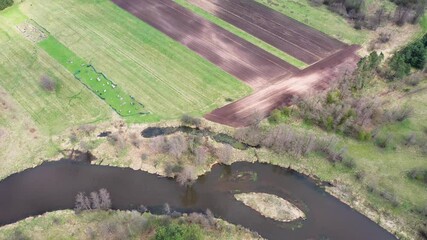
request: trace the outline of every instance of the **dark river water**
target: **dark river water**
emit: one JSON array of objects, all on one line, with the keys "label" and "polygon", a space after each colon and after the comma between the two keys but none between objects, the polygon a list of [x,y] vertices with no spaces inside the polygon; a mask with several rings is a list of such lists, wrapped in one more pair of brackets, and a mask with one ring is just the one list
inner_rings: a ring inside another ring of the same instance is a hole
[{"label": "dark river water", "polygon": [[[0,182],[0,225],[12,223],[30,216],[56,210],[73,208],[75,196],[79,191],[88,193],[105,187],[110,193],[114,209],[134,209],[143,204],[151,210],[161,209],[164,203],[168,203],[172,209],[186,212],[211,210],[215,216],[235,224],[239,224],[258,233],[268,239],[343,239],[347,240],[382,239],[397,239],[372,221],[352,209],[327,193],[310,179],[293,171],[267,164],[249,163],[235,163],[230,166],[215,165],[211,172],[199,178],[195,184],[190,188],[180,186],[173,180],[144,172],[123,168],[93,165],[68,161],[59,161],[47,163],[11,176]],[[289,223],[282,223],[266,218],[234,199],[233,194],[239,192],[263,192],[277,195],[293,203],[306,213],[307,219]]]}]

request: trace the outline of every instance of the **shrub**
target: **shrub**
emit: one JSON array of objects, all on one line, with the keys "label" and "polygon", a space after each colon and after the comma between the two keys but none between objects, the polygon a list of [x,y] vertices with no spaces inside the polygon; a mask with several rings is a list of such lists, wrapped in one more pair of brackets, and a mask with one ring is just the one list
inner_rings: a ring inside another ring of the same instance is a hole
[{"label": "shrub", "polygon": [[356,167],[356,163],[354,159],[350,157],[347,157],[343,159],[343,162],[344,166],[350,169],[354,169]]},{"label": "shrub", "polygon": [[360,171],[355,172],[355,176],[356,180],[361,181],[365,178],[366,174],[364,171],[360,170]]},{"label": "shrub", "polygon": [[160,226],[156,231],[155,240],[199,240],[203,239],[203,235],[201,229],[198,225],[192,224],[186,225],[182,224],[172,223],[165,226]]},{"label": "shrub", "polygon": [[253,125],[253,126],[242,128],[237,129],[234,134],[234,138],[238,140],[251,146],[259,146],[264,138],[262,130],[257,126]]},{"label": "shrub", "polygon": [[396,147],[394,140],[392,135],[389,134],[385,136],[378,135],[380,136],[376,136],[375,140],[375,144],[379,147],[385,149],[395,149]]},{"label": "shrub", "polygon": [[94,132],[96,129],[96,125],[89,124],[85,124],[80,126],[79,126],[78,130],[85,134],[86,136],[90,136],[90,134]]},{"label": "shrub", "polygon": [[144,161],[148,159],[148,155],[149,154],[143,153],[140,155],[141,161]]},{"label": "shrub", "polygon": [[417,143],[417,138],[415,133],[411,133],[413,134],[408,135],[405,140],[405,145],[409,146],[414,145]]},{"label": "shrub", "polygon": [[269,119],[268,117],[268,121],[272,124],[276,124],[286,120],[287,118],[291,116],[292,112],[292,108],[288,107],[284,107],[282,108],[273,110],[271,113]]},{"label": "shrub", "polygon": [[188,149],[188,144],[185,138],[181,135],[176,135],[178,136],[174,136],[167,140],[168,148],[169,153],[174,156],[174,157],[179,159]]},{"label": "shrub", "polygon": [[391,38],[391,34],[389,33],[381,32],[379,35],[379,39],[378,39],[381,43],[385,43],[389,42]]},{"label": "shrub", "polygon": [[396,122],[401,122],[405,120],[411,116],[413,114],[414,110],[412,107],[408,106],[402,106],[386,111],[384,116],[384,120],[387,122],[393,123]]},{"label": "shrub", "polygon": [[12,0],[0,0],[0,11],[8,7],[13,5],[14,1]]},{"label": "shrub", "polygon": [[198,165],[202,165],[205,164],[208,156],[208,149],[205,147],[200,146],[200,147],[197,148],[195,152],[195,160]]},{"label": "shrub", "polygon": [[182,124],[185,125],[199,127],[201,126],[201,120],[199,119],[186,114],[182,116],[181,119]]},{"label": "shrub", "polygon": [[427,184],[427,169],[413,169],[407,173],[407,177],[414,180],[419,181],[425,184]]},{"label": "shrub", "polygon": [[417,72],[417,73],[412,74],[404,79],[405,83],[410,86],[417,86],[421,81],[425,79],[425,74],[421,72]]},{"label": "shrub", "polygon": [[52,92],[56,90],[56,82],[48,76],[47,75],[43,75],[40,79],[40,85],[42,89],[48,92]]},{"label": "shrub", "polygon": [[269,118],[268,117],[268,121],[272,124],[275,124],[281,121],[282,117],[281,112],[279,109],[276,109],[272,111]]},{"label": "shrub", "polygon": [[359,131],[358,135],[358,139],[361,141],[367,141],[371,140],[372,136],[372,135],[369,131],[365,130],[364,131],[363,129]]},{"label": "shrub", "polygon": [[221,147],[217,148],[215,153],[218,159],[218,162],[224,164],[229,164],[232,159],[232,157],[233,151],[231,145],[227,144],[225,144]]},{"label": "shrub", "polygon": [[188,186],[192,185],[197,178],[196,169],[192,166],[185,166],[177,175],[176,181],[181,185],[184,186]]}]

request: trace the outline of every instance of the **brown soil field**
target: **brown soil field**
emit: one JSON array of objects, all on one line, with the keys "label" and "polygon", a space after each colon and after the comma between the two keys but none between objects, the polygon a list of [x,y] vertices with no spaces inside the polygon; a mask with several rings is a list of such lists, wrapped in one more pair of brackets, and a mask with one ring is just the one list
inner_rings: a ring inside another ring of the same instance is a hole
[{"label": "brown soil field", "polygon": [[201,8],[260,39],[296,58],[308,64],[312,64],[341,50],[347,45],[318,31],[304,24],[290,18],[252,0],[189,0],[189,2]]},{"label": "brown soil field", "polygon": [[258,89],[269,83],[272,79],[276,79],[281,76],[290,76],[299,71],[297,68],[275,56],[248,42],[198,16],[170,0],[113,0],[114,3],[167,35],[177,41],[191,49],[198,54],[237,78],[245,82],[253,88]]},{"label": "brown soil field", "polygon": [[247,126],[259,119],[267,117],[273,110],[281,106],[290,105],[295,97],[309,95],[326,89],[333,84],[346,73],[354,70],[360,58],[356,53],[360,46],[350,46],[307,68],[291,77],[287,77],[280,80],[271,85],[257,91],[251,95],[242,99],[215,110],[204,117],[211,121],[235,127],[242,127]]}]

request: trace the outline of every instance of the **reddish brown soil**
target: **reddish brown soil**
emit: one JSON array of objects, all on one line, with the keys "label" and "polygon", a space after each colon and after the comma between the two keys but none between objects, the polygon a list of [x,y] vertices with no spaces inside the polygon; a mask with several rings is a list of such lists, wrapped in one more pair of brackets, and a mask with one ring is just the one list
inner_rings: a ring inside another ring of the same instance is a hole
[{"label": "reddish brown soil", "polygon": [[346,73],[354,70],[360,58],[354,53],[360,48],[357,46],[351,46],[333,55],[289,78],[285,78],[275,83],[257,91],[254,94],[215,110],[204,117],[208,120],[235,127],[242,127],[250,125],[259,118],[263,118],[269,115],[271,111],[281,106],[290,105],[295,97],[313,94],[317,91],[325,90],[338,79]]},{"label": "reddish brown soil", "polygon": [[275,56],[242,39],[227,31],[207,21],[170,0],[112,0],[116,4],[162,32],[186,46],[232,75],[245,82],[255,89],[258,89],[280,76],[289,76],[297,72],[297,68]]},{"label": "reddish brown soil", "polygon": [[207,11],[258,38],[308,64],[312,64],[346,47],[345,44],[322,33],[304,24],[294,20],[263,5],[252,0],[189,0],[189,2]]}]

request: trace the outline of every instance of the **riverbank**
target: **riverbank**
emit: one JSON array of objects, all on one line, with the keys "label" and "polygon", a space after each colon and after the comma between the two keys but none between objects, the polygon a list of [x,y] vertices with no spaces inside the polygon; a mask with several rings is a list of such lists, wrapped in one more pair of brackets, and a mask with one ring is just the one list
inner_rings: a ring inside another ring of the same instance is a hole
[{"label": "riverbank", "polygon": [[250,240],[261,239],[260,237],[246,229],[228,223],[219,219],[214,219],[210,222],[200,215],[195,215],[191,216],[187,215],[173,219],[167,216],[158,216],[147,213],[142,214],[135,211],[88,211],[77,214],[70,210],[64,210],[44,214],[36,217],[31,217],[13,224],[8,225],[0,228],[0,239],[4,240],[15,239],[92,239],[155,239],[157,233],[159,229],[164,229],[168,226],[178,226],[179,229],[191,234],[196,240],[203,239],[207,240],[228,239],[233,240],[246,239]]},{"label": "riverbank", "polygon": [[[128,126],[118,121],[116,124],[103,128],[98,127],[89,134],[81,129],[74,129],[70,131],[70,136],[58,140],[61,144],[62,149],[75,149],[86,150],[84,142],[91,146],[89,150],[98,158],[91,163],[95,164],[124,167],[130,167],[134,169],[171,177],[177,173],[167,169],[195,164],[194,158],[184,154],[179,159],[168,154],[156,153],[152,148],[151,140],[140,137],[140,132],[148,125],[136,125]],[[366,199],[366,195],[361,194],[361,187],[354,182],[348,183],[339,178],[340,173],[348,171],[342,165],[332,165],[320,156],[311,156],[306,159],[299,159],[284,155],[277,155],[266,149],[254,149],[240,150],[232,148],[229,164],[236,161],[263,162],[293,169],[315,179],[334,183],[325,189],[350,206],[368,217],[389,231],[400,236],[411,236],[415,233],[407,233],[407,229],[411,230],[408,224],[398,225],[401,220],[383,210],[379,211],[375,210]],[[196,176],[199,176],[211,170],[212,166],[219,161],[215,156],[208,156],[205,162],[196,166]],[[232,130],[204,122],[204,128],[232,135]],[[110,137],[98,137],[101,132],[111,132],[110,135],[121,133],[115,136],[116,142],[111,142]],[[203,143],[207,143],[217,149],[223,145],[209,139],[203,139]],[[179,122],[159,124],[155,126],[179,126]],[[80,141],[73,143],[67,139],[76,136]],[[58,157],[67,157],[67,152],[63,151]],[[349,186],[357,186],[353,190],[349,191]]]}]

